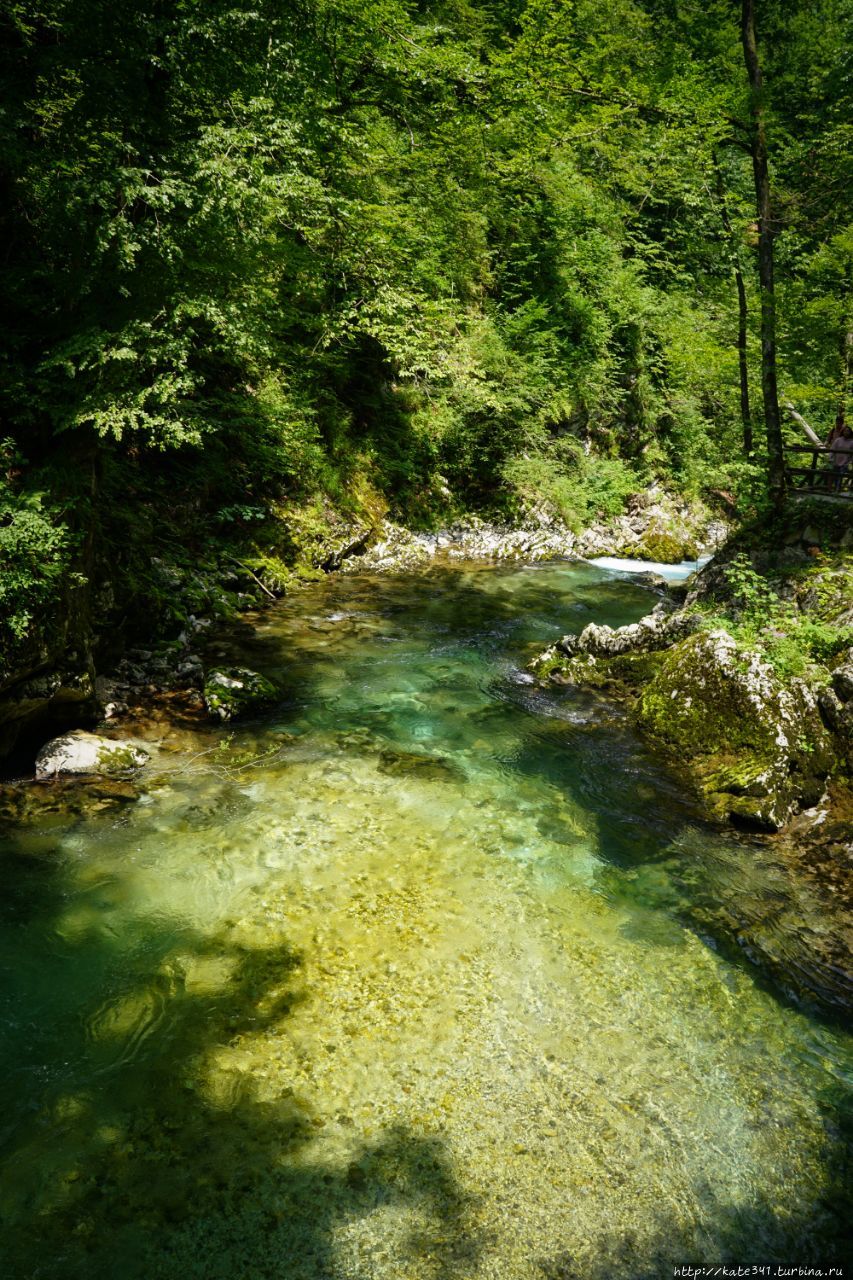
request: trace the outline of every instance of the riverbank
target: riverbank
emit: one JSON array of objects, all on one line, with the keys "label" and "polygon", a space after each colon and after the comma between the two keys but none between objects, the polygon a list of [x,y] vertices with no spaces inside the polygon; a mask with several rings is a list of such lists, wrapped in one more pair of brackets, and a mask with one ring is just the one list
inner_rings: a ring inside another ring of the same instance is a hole
[{"label": "riverbank", "polygon": [[710,815],[755,830],[782,830],[796,814],[809,813],[815,827],[832,817],[831,797],[849,792],[853,762],[853,521],[847,512],[815,506],[806,512],[791,507],[769,530],[742,530],[692,581],[680,600],[663,601],[641,622],[615,632],[595,625],[567,635],[539,655],[531,667],[540,678],[560,685],[601,688],[628,706],[635,725],[687,781]]},{"label": "riverbank", "polygon": [[114,726],[132,709],[174,707],[181,716],[204,711],[205,670],[216,669],[217,633],[237,617],[250,618],[276,600],[334,572],[415,570],[441,560],[521,560],[532,562],[552,558],[583,558],[608,554],[680,561],[721,544],[727,524],[701,502],[680,500],[654,484],[628,501],[624,513],[575,532],[546,505],[533,509],[516,525],[469,515],[432,531],[416,531],[389,520],[381,507],[365,501],[360,516],[345,515],[329,507],[282,511],[280,531],[267,534],[267,542],[279,546],[278,554],[254,549],[213,553],[191,565],[180,559],[155,557],[139,579],[137,593],[128,601],[126,584],[119,590],[114,566],[100,564],[88,589],[90,603],[71,629],[59,625],[52,643],[36,643],[23,659],[0,674],[0,758],[11,758],[11,770],[22,769],[51,735],[75,727],[90,727],[105,719]]}]

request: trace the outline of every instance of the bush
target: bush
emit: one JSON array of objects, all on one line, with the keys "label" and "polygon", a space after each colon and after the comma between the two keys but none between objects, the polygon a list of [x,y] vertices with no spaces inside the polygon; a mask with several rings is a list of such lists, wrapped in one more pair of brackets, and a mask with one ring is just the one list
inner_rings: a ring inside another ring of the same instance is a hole
[{"label": "bush", "polygon": [[59,511],[48,503],[43,494],[36,492],[15,494],[6,482],[0,482],[0,652],[6,657],[21,646],[28,637],[34,619],[43,616],[60,594],[69,567],[71,539],[68,528],[61,523]]},{"label": "bush", "polygon": [[577,532],[597,518],[615,516],[623,510],[626,499],[642,487],[642,479],[625,460],[586,455],[576,441],[566,438],[554,443],[548,451],[511,459],[503,468],[503,479],[517,499],[520,508],[540,507],[544,504],[552,508],[569,527]]},{"label": "bush", "polygon": [[725,574],[730,606],[726,615],[716,614],[707,618],[708,625],[724,627],[745,646],[761,651],[782,678],[819,675],[831,659],[853,644],[853,627],[836,625],[801,612],[792,601],[780,599],[769,581],[754,569],[747,555],[740,553],[725,567]]}]

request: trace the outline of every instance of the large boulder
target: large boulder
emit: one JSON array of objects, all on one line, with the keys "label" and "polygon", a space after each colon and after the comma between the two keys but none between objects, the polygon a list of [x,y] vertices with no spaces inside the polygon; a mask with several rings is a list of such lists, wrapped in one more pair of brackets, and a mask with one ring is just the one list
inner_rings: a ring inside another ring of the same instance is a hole
[{"label": "large boulder", "polygon": [[649,683],[641,691],[636,710],[641,727],[660,743],[694,778],[712,814],[764,830],[779,830],[798,810],[818,803],[833,765],[831,742],[821,721],[815,696],[803,682],[795,681],[783,687],[771,666],[758,655],[742,649],[731,635],[722,629],[690,635],[662,656]]},{"label": "large boulder", "polygon": [[50,740],[39,752],[35,764],[36,777],[41,780],[64,775],[97,775],[109,777],[121,777],[133,772],[143,766],[149,758],[149,753],[136,743],[128,740],[108,738],[81,730],[76,730]]},{"label": "large boulder", "polygon": [[249,669],[235,667],[224,669],[216,669],[210,672],[205,682],[204,693],[205,704],[212,718],[225,722],[238,717],[254,714],[273,704],[279,698],[275,687],[262,675]]}]

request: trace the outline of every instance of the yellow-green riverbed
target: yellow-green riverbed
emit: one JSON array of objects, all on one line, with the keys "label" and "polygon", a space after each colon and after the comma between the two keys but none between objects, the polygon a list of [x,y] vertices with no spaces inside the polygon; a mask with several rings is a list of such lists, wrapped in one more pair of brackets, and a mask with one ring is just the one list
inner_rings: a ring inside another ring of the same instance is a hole
[{"label": "yellow-green riverbed", "polygon": [[676,786],[643,751],[618,716],[580,694],[537,690],[522,672],[527,649],[592,620],[621,624],[646,613],[654,597],[622,576],[581,564],[505,568],[465,565],[405,576],[331,578],[272,609],[237,657],[280,681],[283,702],[262,719],[237,728],[162,732],[148,790],[135,806],[8,831],[1,842],[0,1276],[5,1277],[113,1277],[303,1280],[653,1280],[680,1264],[837,1264],[842,1260],[849,1161],[851,1040],[818,1007],[788,997],[814,962],[801,936],[830,928],[808,889],[794,883],[772,852],[703,827]]}]

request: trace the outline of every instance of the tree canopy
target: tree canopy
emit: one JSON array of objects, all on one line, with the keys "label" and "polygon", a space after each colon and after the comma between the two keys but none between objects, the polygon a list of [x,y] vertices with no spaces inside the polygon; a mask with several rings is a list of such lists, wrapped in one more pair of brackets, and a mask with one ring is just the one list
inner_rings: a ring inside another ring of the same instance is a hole
[{"label": "tree canopy", "polygon": [[754,499],[768,462],[762,429],[757,205],[749,145],[758,110],[766,143],[771,201],[764,222],[776,263],[775,320],[781,394],[827,429],[850,393],[853,231],[848,204],[853,148],[851,0],[757,0],[754,16],[763,86],[751,85],[744,66],[740,7],[727,0],[300,0],[239,5],[232,0],[4,1],[2,52],[2,292],[0,403],[5,470],[0,558],[8,560],[35,520],[57,557],[93,491],[119,493],[125,509],[166,502],[172,477],[179,474],[199,531],[311,494],[351,497],[362,481],[407,518],[422,518],[448,489],[462,505],[512,506],[535,493],[577,521],[619,505],[624,495],[655,475],[686,491],[718,486]]}]

